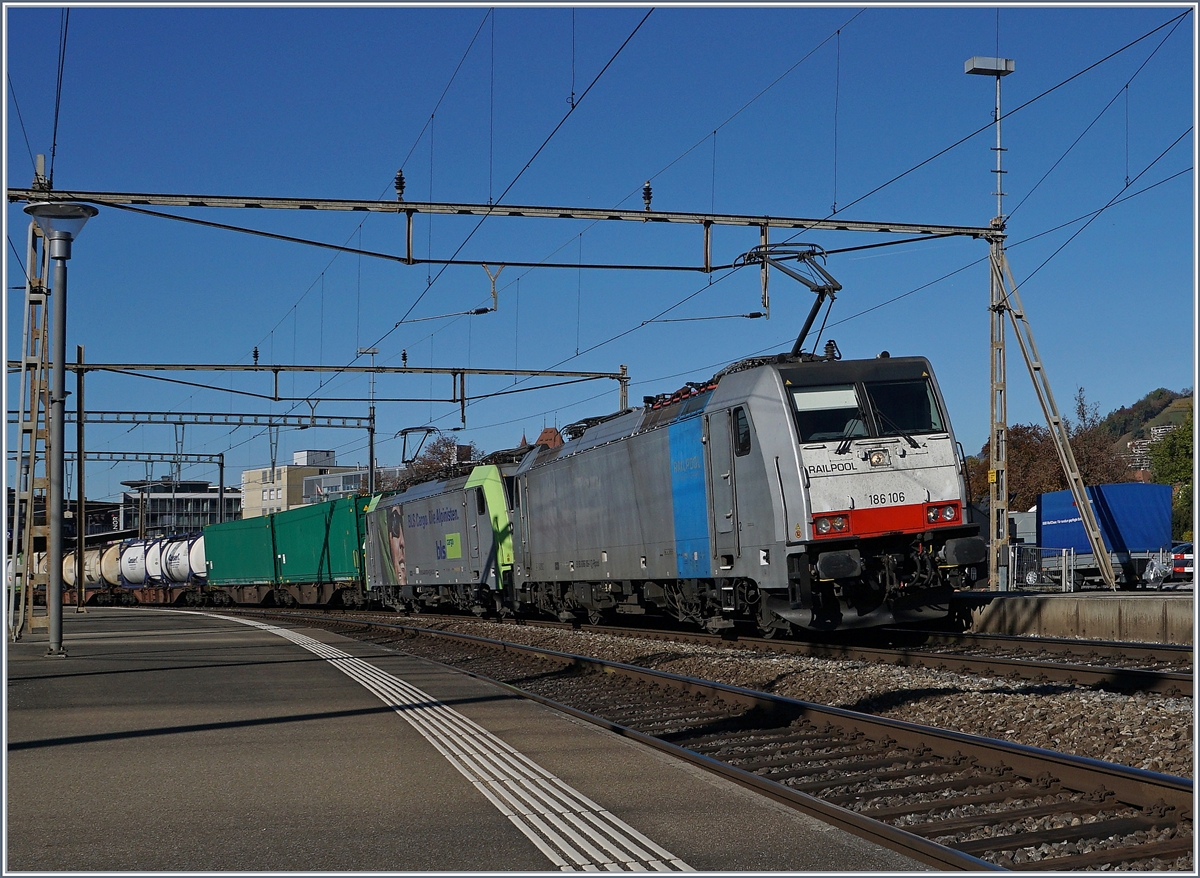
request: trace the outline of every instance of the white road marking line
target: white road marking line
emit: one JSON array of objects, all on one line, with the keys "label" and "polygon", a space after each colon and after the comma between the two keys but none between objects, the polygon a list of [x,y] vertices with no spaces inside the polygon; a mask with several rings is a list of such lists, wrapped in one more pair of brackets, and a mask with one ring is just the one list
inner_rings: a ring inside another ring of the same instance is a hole
[{"label": "white road marking line", "polygon": [[687,864],[470,719],[411,684],[384,672],[370,663],[298,632],[248,619],[220,616],[216,617],[243,624],[278,635],[324,659],[357,682],[401,716],[459,771],[498,811],[518,828],[555,866],[564,871],[647,871],[693,871]]}]

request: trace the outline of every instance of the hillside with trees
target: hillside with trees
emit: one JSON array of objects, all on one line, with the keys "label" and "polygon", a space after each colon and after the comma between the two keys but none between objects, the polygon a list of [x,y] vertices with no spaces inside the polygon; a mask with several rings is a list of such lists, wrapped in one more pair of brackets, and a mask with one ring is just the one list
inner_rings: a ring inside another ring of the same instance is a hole
[{"label": "hillside with trees", "polygon": [[1173,403],[1182,400],[1190,400],[1191,391],[1177,392],[1163,388],[1159,388],[1151,392],[1131,406],[1124,407],[1114,410],[1105,417],[1101,425],[1102,430],[1109,435],[1114,443],[1120,442],[1123,446],[1126,442],[1150,437],[1150,428],[1161,423],[1181,422],[1181,417],[1177,420],[1170,416],[1181,408]]},{"label": "hillside with trees", "polygon": [[[1191,391],[1177,392],[1159,388],[1130,406],[1122,407],[1101,418],[1097,406],[1087,402],[1084,388],[1077,388],[1073,419],[1064,418],[1071,445],[1085,485],[1120,483],[1134,479],[1125,454],[1130,439],[1150,437],[1150,428],[1163,422],[1182,425],[1151,447],[1153,481],[1174,486],[1176,538],[1191,538],[1193,440],[1192,436]],[[1039,494],[1068,489],[1049,429],[1044,424],[1013,424],[1008,427],[1008,486],[1010,510],[1021,511],[1034,507]],[[990,443],[986,443],[978,455],[966,458],[971,500],[986,507],[989,497]]]}]

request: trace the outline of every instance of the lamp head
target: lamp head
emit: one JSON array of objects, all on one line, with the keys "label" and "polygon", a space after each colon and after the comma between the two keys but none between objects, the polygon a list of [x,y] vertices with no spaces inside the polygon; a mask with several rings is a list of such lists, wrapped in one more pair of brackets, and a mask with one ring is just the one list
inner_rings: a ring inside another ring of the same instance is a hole
[{"label": "lamp head", "polygon": [[23,210],[31,216],[48,239],[61,238],[73,240],[79,233],[88,219],[97,215],[98,209],[91,205],[74,202],[31,202]]},{"label": "lamp head", "polygon": [[1015,68],[1015,62],[1011,59],[974,56],[964,63],[964,72],[968,74],[988,75],[1000,77],[1005,76],[1013,72]]}]

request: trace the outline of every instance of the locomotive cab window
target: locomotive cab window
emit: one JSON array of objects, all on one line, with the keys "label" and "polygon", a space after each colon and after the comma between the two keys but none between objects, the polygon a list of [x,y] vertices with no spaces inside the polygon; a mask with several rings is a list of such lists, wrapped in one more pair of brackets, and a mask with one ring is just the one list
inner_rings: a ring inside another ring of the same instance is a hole
[{"label": "locomotive cab window", "polygon": [[931,384],[926,378],[912,380],[888,382],[867,382],[865,388],[872,407],[877,417],[879,435],[884,436],[941,432],[945,431],[944,421],[939,411]]},{"label": "locomotive cab window", "polygon": [[792,396],[801,442],[821,442],[868,436],[867,420],[853,384],[792,388]]},{"label": "locomotive cab window", "polygon": [[734,410],[735,456],[744,456],[750,453],[751,447],[751,436],[749,423],[745,410],[739,407]]}]

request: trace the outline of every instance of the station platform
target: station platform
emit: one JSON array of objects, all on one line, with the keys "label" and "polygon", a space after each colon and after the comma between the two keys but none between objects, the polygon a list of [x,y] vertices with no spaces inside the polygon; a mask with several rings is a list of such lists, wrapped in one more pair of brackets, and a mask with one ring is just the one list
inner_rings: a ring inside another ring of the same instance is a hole
[{"label": "station platform", "polygon": [[1190,582],[1187,590],[1092,591],[1069,593],[1003,592],[976,590],[956,592],[951,601],[951,613],[968,632],[1076,638],[1183,645],[1193,645],[1195,610]]},{"label": "station platform", "polygon": [[280,626],[184,611],[98,608],[63,614],[65,658],[46,658],[46,633],[39,632],[7,646],[7,871],[517,871],[604,870],[657,871],[922,871],[921,864],[819,822],[671,757],[434,663],[316,629]]}]

